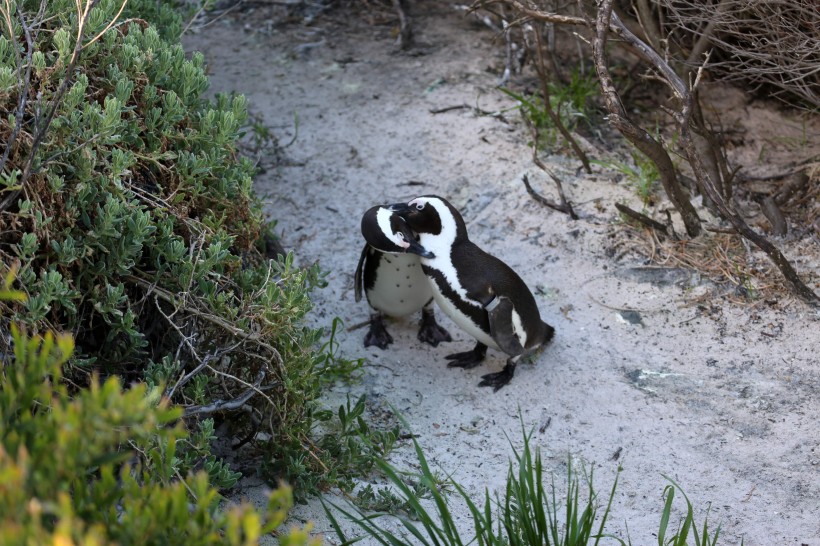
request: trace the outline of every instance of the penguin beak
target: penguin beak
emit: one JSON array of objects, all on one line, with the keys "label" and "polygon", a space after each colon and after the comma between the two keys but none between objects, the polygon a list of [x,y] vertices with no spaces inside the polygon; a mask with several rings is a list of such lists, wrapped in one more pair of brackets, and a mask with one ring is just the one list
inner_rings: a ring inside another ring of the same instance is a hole
[{"label": "penguin beak", "polygon": [[391,204],[386,207],[392,212],[400,216],[408,213],[412,211],[412,210],[407,203],[398,203],[396,204]]},{"label": "penguin beak", "polygon": [[409,245],[405,252],[416,254],[423,258],[431,259],[435,258],[435,254],[426,249],[421,245],[414,239],[411,239]]},{"label": "penguin beak", "polygon": [[415,235],[407,225],[402,222],[401,232],[404,237],[404,239],[408,244],[405,250],[408,253],[418,254],[421,257],[431,259],[435,258],[435,254],[424,248],[416,239]]}]

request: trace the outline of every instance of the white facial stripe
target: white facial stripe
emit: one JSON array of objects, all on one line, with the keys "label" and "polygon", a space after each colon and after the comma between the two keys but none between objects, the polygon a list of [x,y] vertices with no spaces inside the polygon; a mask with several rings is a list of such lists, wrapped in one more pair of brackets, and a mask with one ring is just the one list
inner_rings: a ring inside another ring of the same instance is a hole
[{"label": "white facial stripe", "polygon": [[447,246],[451,246],[455,240],[457,232],[457,227],[455,219],[450,210],[441,200],[433,199],[427,206],[433,206],[438,213],[441,221],[442,227],[441,233],[437,236],[443,241],[446,241]]},{"label": "white facial stripe", "polygon": [[[438,214],[442,228],[440,234],[435,234],[423,233],[419,234],[422,246],[431,251],[437,255],[441,252],[449,255],[449,249],[455,241],[457,230],[456,222],[450,210],[440,199],[432,198],[418,198],[411,201],[407,206],[414,207],[418,204],[422,203],[429,207],[433,207]],[[427,245],[422,241],[427,241]]]},{"label": "white facial stripe", "polygon": [[451,249],[456,237],[457,228],[455,219],[450,210],[441,200],[434,198],[417,198],[410,202],[409,206],[413,207],[418,203],[423,203],[435,209],[439,216],[442,227],[440,234],[419,233],[419,241],[422,246],[434,254],[435,258],[421,258],[422,263],[439,271],[444,275],[446,281],[463,300],[477,307],[482,307],[481,303],[468,297],[465,289],[461,286],[454,266],[451,260]]},{"label": "white facial stripe", "polygon": [[403,248],[408,248],[410,243],[393,233],[390,220],[393,214],[393,212],[386,208],[381,207],[377,210],[376,217],[378,226],[381,231],[390,241]]}]

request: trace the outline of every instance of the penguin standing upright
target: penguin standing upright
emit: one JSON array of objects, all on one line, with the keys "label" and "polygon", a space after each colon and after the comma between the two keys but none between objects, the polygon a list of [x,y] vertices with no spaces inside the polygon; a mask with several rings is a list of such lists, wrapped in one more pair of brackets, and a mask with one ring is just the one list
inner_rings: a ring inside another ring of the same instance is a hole
[{"label": "penguin standing upright", "polygon": [[469,240],[465,223],[460,213],[445,199],[432,195],[419,197],[405,204],[390,205],[390,209],[405,219],[410,229],[417,234],[421,250],[414,246],[407,251],[419,253],[422,269],[431,282],[434,297],[439,306],[452,320],[478,341],[474,350],[447,356],[451,367],[472,368],[484,360],[488,346],[504,351],[509,357],[503,371],[484,375],[480,386],[491,386],[497,391],[512,379],[517,362],[551,340],[555,330],[542,320],[534,297],[524,281],[504,262],[485,252]]},{"label": "penguin standing upright", "polygon": [[375,312],[371,314],[369,330],[364,339],[365,347],[373,345],[385,350],[393,340],[384,326],[384,315],[395,317],[405,316],[421,310],[422,316],[418,339],[436,347],[441,341],[451,341],[451,335],[435,321],[432,288],[419,263],[420,256],[434,257],[421,247],[404,220],[387,208],[376,206],[368,210],[363,216],[361,224],[362,233],[367,242],[363,248],[355,274],[355,300],[360,302],[363,289],[370,306]]}]

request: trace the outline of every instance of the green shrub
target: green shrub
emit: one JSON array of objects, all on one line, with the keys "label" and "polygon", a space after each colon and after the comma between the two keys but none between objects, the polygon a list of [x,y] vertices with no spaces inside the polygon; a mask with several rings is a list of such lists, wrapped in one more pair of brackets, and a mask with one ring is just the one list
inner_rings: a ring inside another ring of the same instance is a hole
[{"label": "green shrub", "polygon": [[[180,476],[175,462],[177,441],[187,436],[179,420],[183,409],[170,406],[160,389],[138,384],[126,390],[116,376],[102,382],[94,375],[88,387],[72,396],[61,380],[63,366],[71,355],[75,344],[69,335],[28,336],[13,324],[10,329],[15,353],[3,356],[0,380],[0,544],[80,544],[161,545],[256,544],[260,536],[280,527],[291,504],[290,490],[282,487],[270,497],[267,522],[248,504],[220,509],[220,498],[205,472]],[[25,294],[10,289],[13,269],[0,289],[0,300],[24,300]],[[283,544],[307,545],[307,530],[293,530],[283,540]]]},{"label": "green shrub", "polygon": [[[46,21],[42,23],[34,49],[43,67],[33,69],[40,101],[28,101],[22,129],[3,172],[9,186],[24,185],[10,212],[19,229],[4,229],[4,247],[22,261],[20,280],[31,296],[18,317],[39,331],[47,322],[74,330],[80,352],[106,371],[124,371],[174,344],[147,327],[186,303],[222,317],[238,314],[246,293],[262,287],[265,271],[243,265],[242,258],[250,259],[262,226],[261,209],[251,190],[253,169],[250,162],[236,156],[235,141],[246,114],[244,97],[219,97],[213,105],[201,97],[208,85],[201,54],[187,60],[181,46],[163,40],[156,28],[139,21],[125,21],[82,49],[74,74],[65,73],[71,59],[78,17],[71,0],[49,1]],[[31,151],[24,136],[36,139],[43,126],[36,114],[40,102],[47,108],[56,108],[52,124],[42,135],[27,180],[20,180]],[[114,17],[121,2],[103,1],[92,11],[88,27],[99,27]],[[0,37],[3,67],[15,68],[13,50],[20,42]],[[152,285],[170,293],[163,310],[153,303]],[[13,111],[20,100],[16,92],[5,94],[6,110]],[[69,82],[62,100],[55,104],[64,80]]]},{"label": "green shrub", "polygon": [[182,26],[178,15],[161,2],[146,0],[124,0],[11,0],[0,7],[0,109],[13,113],[0,119],[0,264],[20,263],[18,280],[26,301],[0,302],[0,332],[0,353],[10,353],[9,318],[19,322],[34,336],[53,330],[71,331],[77,347],[63,372],[74,393],[114,375],[123,384],[146,383],[145,393],[158,391],[182,408],[191,437],[174,445],[173,472],[185,476],[190,468],[205,468],[212,484],[229,488],[239,477],[210,453],[216,417],[234,410],[233,433],[240,437],[264,437],[265,462],[272,480],[304,474],[304,485],[315,486],[334,452],[306,440],[327,415],[314,409],[326,369],[338,365],[349,372],[362,363],[339,362],[328,345],[318,349],[322,331],[305,327],[304,316],[311,308],[310,291],[325,283],[318,267],[296,268],[292,255],[270,260],[260,252],[259,235],[270,232],[252,188],[253,164],[236,149],[247,115],[244,96],[203,97],[209,85],[202,55],[186,56],[178,41]]}]

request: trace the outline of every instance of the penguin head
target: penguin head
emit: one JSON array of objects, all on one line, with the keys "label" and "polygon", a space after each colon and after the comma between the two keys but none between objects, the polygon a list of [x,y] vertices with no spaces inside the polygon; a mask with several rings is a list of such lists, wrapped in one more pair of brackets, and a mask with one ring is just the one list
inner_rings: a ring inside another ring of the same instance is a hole
[{"label": "penguin head", "polygon": [[455,242],[467,239],[466,225],[460,213],[444,198],[434,195],[428,195],[415,198],[407,203],[389,205],[392,211],[403,218],[412,231],[418,234],[421,245],[433,253],[449,255],[449,249]]},{"label": "penguin head", "polygon": [[433,258],[434,254],[430,252],[421,245],[405,220],[388,207],[380,206],[374,206],[363,214],[361,225],[361,230],[366,242],[379,251],[389,253],[413,253],[426,258]]}]

